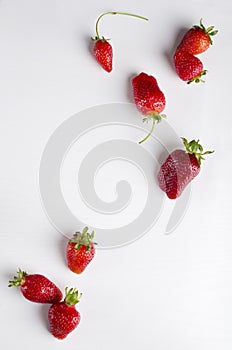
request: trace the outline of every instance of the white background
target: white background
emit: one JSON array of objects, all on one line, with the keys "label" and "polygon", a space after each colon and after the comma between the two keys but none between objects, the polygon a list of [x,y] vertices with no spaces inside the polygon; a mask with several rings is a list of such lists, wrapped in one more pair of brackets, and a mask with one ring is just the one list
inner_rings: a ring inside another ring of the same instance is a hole
[{"label": "white background", "polygon": [[[104,349],[215,350],[232,350],[232,303],[231,206],[231,140],[232,134],[231,111],[231,18],[232,4],[227,0],[186,1],[182,0],[157,2],[148,0],[103,1],[51,0],[0,0],[0,7],[0,137],[1,159],[0,185],[1,191],[0,213],[1,233],[1,254],[0,273],[1,299],[0,303],[1,345],[7,348],[34,349]],[[147,235],[129,246],[112,250],[98,250],[94,261],[84,274],[76,276],[66,268],[64,253],[67,240],[52,227],[41,206],[38,181],[40,159],[47,141],[55,129],[70,116],[88,107],[111,102],[131,102],[130,77],[142,71],[155,75],[167,98],[166,114],[170,123],[179,135],[189,138],[200,138],[207,149],[215,149],[215,154],[208,157],[198,178],[193,183],[191,201],[184,219],[172,235],[164,235],[165,215]],[[8,281],[19,267],[33,273],[42,273],[58,284],[62,290],[67,286],[76,286],[84,295],[78,307],[82,317],[79,327],[66,340],[58,341],[47,331],[47,306],[30,303],[22,297],[19,290],[7,287]],[[208,71],[205,84],[188,86],[176,76],[171,63],[172,53],[184,30],[199,22],[201,16],[206,25],[215,25],[219,31],[211,48],[200,57]],[[149,22],[119,16],[104,18],[100,25],[102,34],[110,38],[114,49],[114,70],[109,75],[97,65],[90,52],[90,36],[94,36],[95,20],[103,12],[112,10],[125,11],[149,17]]]}]

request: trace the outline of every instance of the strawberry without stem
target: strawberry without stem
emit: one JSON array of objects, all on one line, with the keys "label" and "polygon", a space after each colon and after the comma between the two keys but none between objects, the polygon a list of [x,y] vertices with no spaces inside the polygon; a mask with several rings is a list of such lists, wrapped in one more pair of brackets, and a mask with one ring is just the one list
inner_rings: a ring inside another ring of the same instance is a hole
[{"label": "strawberry without stem", "polygon": [[184,138],[182,138],[186,150],[177,149],[170,154],[165,161],[161,167],[157,176],[158,182],[160,187],[167,195],[171,199],[175,199],[180,196],[183,191],[186,187],[200,172],[201,160],[204,159],[203,156],[214,152],[210,151],[203,152],[203,147],[199,144],[199,140],[197,141],[193,140],[189,142]]},{"label": "strawberry without stem", "polygon": [[64,301],[51,305],[48,312],[48,318],[51,332],[54,336],[59,339],[64,339],[71,332],[76,328],[80,321],[80,313],[76,310],[75,305],[79,302],[79,298],[83,295],[78,293],[77,289],[73,288],[70,289],[66,288],[65,293],[65,297]]},{"label": "strawberry without stem", "polygon": [[62,293],[58,287],[52,282],[44,276],[39,274],[28,274],[20,269],[19,270],[13,280],[9,281],[9,287],[16,286],[20,287],[21,291],[25,298],[33,302],[42,303],[52,303],[59,302],[62,298]]},{"label": "strawberry without stem", "polygon": [[174,56],[174,63],[176,71],[178,75],[182,80],[187,81],[188,84],[192,82],[197,82],[195,83],[203,82],[205,81],[200,78],[207,73],[207,71],[203,69],[203,65],[199,58],[198,58],[191,54],[186,51],[179,49],[181,50],[177,50]]},{"label": "strawberry without stem", "polygon": [[69,269],[75,273],[79,274],[83,272],[87,266],[95,256],[95,244],[97,244],[93,242],[94,237],[94,233],[92,230],[92,234],[88,233],[88,227],[85,227],[82,232],[77,232],[73,235],[72,239],[69,240],[66,251],[66,256],[68,264]]},{"label": "strawberry without stem", "polygon": [[178,48],[184,50],[193,55],[196,55],[205,52],[209,47],[209,46],[213,44],[212,39],[211,37],[217,34],[219,30],[214,30],[214,26],[211,26],[207,28],[205,28],[203,24],[201,18],[200,22],[200,26],[196,25],[192,28],[187,31],[182,40]]},{"label": "strawberry without stem", "polygon": [[148,139],[152,133],[156,122],[159,122],[166,116],[161,114],[165,107],[166,103],[165,97],[163,93],[160,89],[158,85],[157,80],[152,76],[147,75],[146,73],[142,72],[132,80],[134,99],[137,108],[142,114],[146,116],[143,120],[143,122],[147,122],[152,119],[152,127],[149,133],[144,139],[139,142],[140,144]]},{"label": "strawberry without stem", "polygon": [[135,17],[140,19],[147,20],[149,20],[147,18],[137,15],[128,13],[120,12],[108,12],[101,14],[98,18],[96,24],[96,37],[91,39],[95,42],[93,51],[96,60],[102,67],[102,68],[108,72],[112,72],[113,58],[113,50],[111,45],[108,41],[109,39],[104,38],[102,35],[102,38],[99,34],[98,28],[99,22],[102,17],[106,15],[117,15],[117,14]]}]

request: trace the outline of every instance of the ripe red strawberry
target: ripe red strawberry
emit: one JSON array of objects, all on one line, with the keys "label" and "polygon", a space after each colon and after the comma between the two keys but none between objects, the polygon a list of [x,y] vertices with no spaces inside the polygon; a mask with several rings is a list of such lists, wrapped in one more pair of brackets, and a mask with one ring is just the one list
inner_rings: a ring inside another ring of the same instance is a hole
[{"label": "ripe red strawberry", "polygon": [[9,287],[16,286],[20,286],[21,291],[25,298],[33,302],[42,303],[52,303],[59,302],[62,298],[62,293],[58,287],[52,282],[44,276],[39,274],[28,274],[20,269],[19,269],[17,273],[18,275],[13,277],[15,278],[11,281],[9,281]]},{"label": "ripe red strawberry", "polygon": [[94,49],[94,55],[97,61],[102,67],[102,68],[108,72],[111,72],[112,70],[112,64],[113,52],[112,47],[110,44],[106,39],[102,38],[103,39],[99,39],[95,42]]},{"label": "ripe red strawberry", "polygon": [[170,154],[162,165],[158,173],[157,177],[160,188],[165,192],[170,199],[175,199],[180,196],[183,191],[188,184],[197,176],[200,171],[201,161],[203,159],[203,155],[213,153],[213,151],[209,151],[203,152],[203,147],[199,144],[199,140],[197,141],[193,140],[189,142],[184,138],[182,138],[186,150],[179,149],[175,150]]},{"label": "ripe red strawberry", "polygon": [[188,84],[192,82],[197,82],[195,83],[203,82],[205,81],[200,78],[207,73],[207,71],[203,69],[203,65],[199,58],[198,58],[184,50],[177,50],[174,56],[174,63],[176,71],[178,75],[182,80],[187,81]]},{"label": "ripe red strawberry", "polygon": [[143,122],[147,122],[152,119],[152,126],[151,130],[145,138],[139,142],[140,144],[149,138],[153,131],[156,122],[160,122],[166,115],[159,114],[164,110],[166,103],[165,97],[163,93],[160,89],[156,80],[153,76],[150,76],[143,72],[142,72],[132,80],[134,99],[137,108],[142,114],[146,116],[143,120]]},{"label": "ripe red strawberry", "polygon": [[95,253],[95,244],[97,244],[93,242],[94,235],[93,231],[90,235],[88,232],[88,227],[85,227],[82,232],[77,232],[73,235],[72,239],[69,240],[66,251],[66,256],[68,264],[69,269],[75,273],[79,274],[83,272],[87,266],[91,261],[94,257]]},{"label": "ripe red strawberry", "polygon": [[96,60],[102,67],[102,68],[108,72],[111,72],[112,70],[113,52],[111,44],[107,41],[110,39],[103,38],[105,37],[99,35],[98,26],[100,20],[103,16],[108,15],[114,15],[118,14],[123,15],[135,17],[141,19],[148,20],[147,18],[137,15],[128,13],[120,12],[108,12],[101,14],[98,18],[96,24],[96,37],[91,39],[95,42],[93,51]]},{"label": "ripe red strawberry", "polygon": [[196,55],[205,52],[209,47],[209,46],[213,44],[212,39],[211,37],[217,34],[219,30],[214,30],[214,26],[211,26],[207,28],[205,28],[203,24],[201,18],[200,22],[200,26],[196,25],[192,28],[187,31],[182,40],[178,48],[184,50],[193,55]]},{"label": "ripe red strawberry", "polygon": [[70,289],[66,288],[65,293],[65,297],[64,301],[56,303],[50,306],[48,313],[48,318],[51,332],[56,338],[60,339],[64,339],[71,332],[76,328],[80,321],[80,313],[76,310],[75,306],[79,301],[82,294],[78,293],[77,289],[73,288]]}]

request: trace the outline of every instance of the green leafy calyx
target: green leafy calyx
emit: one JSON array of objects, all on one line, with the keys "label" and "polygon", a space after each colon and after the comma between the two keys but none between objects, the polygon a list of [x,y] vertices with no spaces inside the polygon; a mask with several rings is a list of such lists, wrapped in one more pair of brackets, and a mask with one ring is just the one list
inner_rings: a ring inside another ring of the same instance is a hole
[{"label": "green leafy calyx", "polygon": [[17,287],[22,285],[24,282],[27,275],[27,273],[26,272],[21,270],[20,268],[17,272],[17,276],[14,276],[12,281],[11,279],[9,282],[8,287],[17,286]]},{"label": "green leafy calyx", "polygon": [[209,37],[211,46],[213,44],[212,39],[211,37],[216,35],[218,32],[218,30],[213,29],[216,27],[212,26],[211,26],[207,28],[203,25],[202,19],[201,17],[200,24],[201,25],[194,25],[194,28],[203,30],[205,34],[206,33]]},{"label": "green leafy calyx", "polygon": [[203,148],[200,143],[199,145],[199,140],[193,140],[189,142],[188,142],[186,138],[183,137],[181,138],[186,149],[186,151],[187,153],[195,155],[196,158],[200,166],[201,164],[201,160],[202,160],[206,159],[202,156],[213,153],[215,151],[203,151]]},{"label": "green leafy calyx", "polygon": [[187,84],[189,84],[193,82],[198,83],[202,82],[202,83],[206,82],[202,79],[202,75],[203,76],[207,74],[207,70],[203,70],[200,74],[193,78],[188,81]]},{"label": "green leafy calyx", "polygon": [[88,233],[88,227],[84,227],[83,231],[81,232],[77,232],[74,234],[72,239],[70,239],[69,243],[75,243],[74,249],[79,250],[81,246],[83,246],[84,245],[88,251],[91,249],[92,244],[98,244],[94,242],[93,243],[94,235],[94,231],[93,231],[90,233]]},{"label": "green leafy calyx", "polygon": [[67,305],[70,306],[77,304],[80,300],[81,296],[82,298],[82,293],[79,293],[77,289],[75,288],[70,288],[66,287],[65,290],[65,298],[64,300]]}]

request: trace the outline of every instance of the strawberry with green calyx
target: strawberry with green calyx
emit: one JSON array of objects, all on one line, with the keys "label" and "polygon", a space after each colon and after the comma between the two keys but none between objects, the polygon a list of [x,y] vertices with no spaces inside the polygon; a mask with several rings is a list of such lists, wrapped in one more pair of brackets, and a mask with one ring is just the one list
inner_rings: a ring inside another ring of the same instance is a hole
[{"label": "strawberry with green calyx", "polygon": [[54,337],[59,338],[57,339],[62,339],[66,338],[68,334],[74,330],[78,325],[80,321],[80,313],[76,310],[75,306],[79,301],[82,295],[75,287],[70,289],[66,288],[65,291],[65,299],[62,301],[54,304],[50,306],[48,313],[48,317],[50,328],[50,330]]},{"label": "strawberry with green calyx", "polygon": [[180,196],[183,191],[190,182],[199,174],[201,165],[201,161],[204,159],[204,155],[210,154],[215,151],[203,151],[203,147],[199,144],[199,140],[193,140],[189,142],[184,138],[182,138],[183,143],[185,147],[185,150],[179,149],[173,151],[167,158],[161,166],[157,176],[159,186],[167,195],[171,199],[175,199]]},{"label": "strawberry with green calyx", "polygon": [[102,36],[102,38],[99,34],[98,28],[99,22],[103,16],[108,15],[118,15],[116,14],[130,16],[145,20],[149,20],[146,18],[138,15],[122,12],[108,12],[101,14],[98,18],[96,22],[96,37],[91,39],[95,42],[93,51],[96,60],[102,67],[102,68],[108,72],[112,72],[113,51],[111,44],[107,41],[109,40]]},{"label": "strawberry with green calyx", "polygon": [[21,291],[25,298],[33,302],[42,303],[52,303],[59,302],[62,298],[62,293],[58,287],[52,282],[44,276],[39,274],[28,274],[20,269],[19,269],[16,276],[14,276],[14,279],[10,281],[8,286],[11,287],[13,286],[20,287]]},{"label": "strawberry with green calyx", "polygon": [[94,231],[88,234],[88,227],[85,227],[82,232],[76,232],[67,244],[66,255],[67,260],[69,269],[75,273],[79,274],[83,272],[89,263],[91,262],[95,255],[95,247],[96,243],[93,242],[94,236]]},{"label": "strawberry with green calyx", "polygon": [[147,122],[151,120],[152,122],[152,127],[150,131],[144,139],[139,142],[140,144],[146,141],[151,135],[154,129],[155,123],[159,123],[162,119],[166,117],[165,115],[160,113],[164,110],[166,104],[166,100],[164,94],[160,89],[158,85],[157,80],[152,76],[146,74],[146,73],[142,72],[134,78],[133,78],[132,82],[133,92],[135,104],[140,113],[144,115],[143,122]]},{"label": "strawberry with green calyx", "polygon": [[215,36],[218,32],[218,30],[215,30],[213,25],[207,28],[203,25],[201,18],[200,23],[200,25],[194,25],[193,28],[189,29],[184,36],[178,48],[184,50],[193,55],[196,55],[205,52],[209,47],[209,46],[213,44],[212,40],[212,36]]},{"label": "strawberry with green calyx", "polygon": [[177,50],[174,56],[174,63],[176,71],[181,80],[188,82],[186,83],[189,84],[193,82],[199,83],[200,82],[205,82],[203,81],[202,76],[206,75],[207,71],[203,69],[203,65],[199,58],[186,51],[180,49],[178,50]]}]

